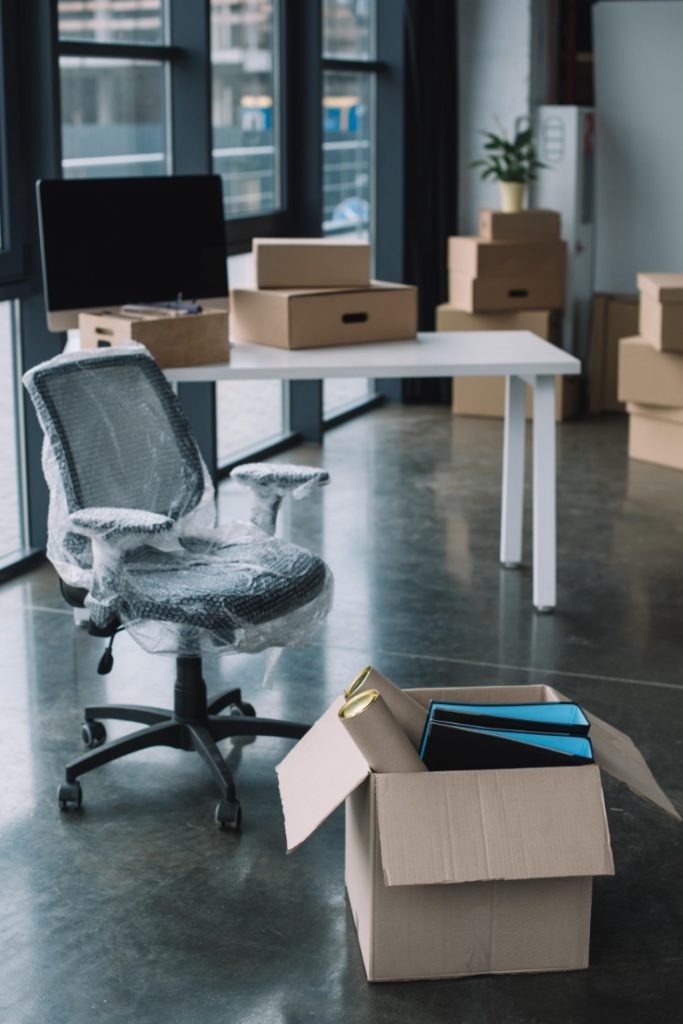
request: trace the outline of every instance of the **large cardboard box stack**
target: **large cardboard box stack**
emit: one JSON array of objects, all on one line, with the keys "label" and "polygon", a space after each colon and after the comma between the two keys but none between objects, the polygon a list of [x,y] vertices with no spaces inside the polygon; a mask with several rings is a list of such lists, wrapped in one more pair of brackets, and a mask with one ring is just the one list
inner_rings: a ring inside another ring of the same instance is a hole
[{"label": "large cardboard box stack", "polygon": [[417,335],[417,292],[412,286],[370,280],[370,247],[366,242],[347,240],[261,238],[253,241],[256,281],[256,288],[238,288],[231,291],[232,334],[235,340],[291,349],[410,339]]},{"label": "large cardboard box stack", "polygon": [[683,469],[683,274],[638,274],[638,285],[640,292],[639,335],[621,339],[619,353],[619,399],[625,403],[629,414],[629,454],[632,458],[676,469]]},{"label": "large cardboard box stack", "polygon": [[[485,974],[570,970],[588,967],[592,877],[615,873],[600,777],[600,767],[673,817],[679,817],[630,738],[591,714],[590,734],[596,763],[578,767],[374,774],[337,716],[344,698],[339,697],[277,768],[289,852],[305,841],[340,804],[346,801],[345,878],[348,899],[369,981],[429,979]],[[545,685],[409,690],[426,713],[430,700],[475,702],[486,704],[567,700],[560,693]]]},{"label": "large cardboard box stack", "polygon": [[[480,215],[480,237],[456,236],[449,239],[448,259],[449,271],[449,302],[436,308],[436,329],[445,331],[529,330],[554,343],[559,343],[559,311],[564,305],[566,270],[566,244],[560,239],[560,214],[554,211],[536,210],[508,214],[492,210],[481,210]],[[453,412],[457,414],[497,417],[504,415],[505,391],[504,378],[461,378],[453,381]],[[558,377],[556,388],[556,417],[559,421],[575,415],[578,407],[578,379]],[[527,415],[531,414],[531,392],[527,397]]]}]

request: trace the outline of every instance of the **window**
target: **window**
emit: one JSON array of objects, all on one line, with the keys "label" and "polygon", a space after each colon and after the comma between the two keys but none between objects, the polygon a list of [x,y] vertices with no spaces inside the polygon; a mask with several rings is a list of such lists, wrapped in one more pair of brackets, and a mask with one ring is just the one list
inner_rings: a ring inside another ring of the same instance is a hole
[{"label": "window", "polygon": [[[216,384],[216,417],[218,465],[225,465],[236,460],[248,452],[267,445],[280,439],[286,430],[285,418],[285,388],[281,381],[221,381]],[[253,260],[251,253],[231,257],[228,261],[229,287],[252,287],[254,283]]]},{"label": "window", "polygon": [[323,88],[323,230],[325,234],[342,234],[370,238],[371,182],[371,102],[372,82],[368,74],[326,71],[324,75]]},{"label": "window", "polygon": [[170,170],[166,136],[165,83],[164,65],[160,63],[136,60],[93,57],[61,56],[60,61],[62,124],[63,173],[65,177],[104,177],[165,174]]},{"label": "window", "polygon": [[2,498],[0,505],[0,564],[13,560],[24,551],[25,541],[23,506],[23,474],[21,452],[21,404],[17,393],[19,376],[17,355],[14,302],[0,302],[0,491]]},{"label": "window", "polygon": [[[323,234],[353,236],[373,241],[372,217],[374,172],[373,161],[374,136],[375,76],[372,61],[375,54],[375,0],[323,0],[323,105],[322,116],[323,180]],[[330,416],[370,396],[373,390],[368,379],[325,380],[323,394],[324,416]],[[349,69],[344,62],[368,61],[368,70]]]},{"label": "window", "polygon": [[127,42],[157,44],[165,42],[166,26],[166,13],[164,0],[58,0],[58,28],[60,39],[100,42]]},{"label": "window", "polygon": [[371,59],[374,55],[374,33],[375,5],[374,0],[323,0],[323,53],[325,57],[353,59]]},{"label": "window", "polygon": [[62,131],[62,164],[64,177],[104,177],[165,174],[171,171],[170,143],[166,128],[169,120],[167,45],[169,26],[166,0],[58,0],[59,59]]},{"label": "window", "polygon": [[213,167],[223,177],[225,218],[252,216],[274,211],[282,206],[279,147],[280,118],[278,70],[279,0],[211,0],[212,119],[213,133]]}]

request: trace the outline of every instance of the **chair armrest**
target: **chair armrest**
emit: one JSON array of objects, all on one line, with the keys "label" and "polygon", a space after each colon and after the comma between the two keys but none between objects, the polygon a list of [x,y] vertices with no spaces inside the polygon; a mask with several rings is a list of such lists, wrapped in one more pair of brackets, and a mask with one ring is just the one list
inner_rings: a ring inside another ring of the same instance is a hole
[{"label": "chair armrest", "polygon": [[296,500],[306,497],[316,488],[328,484],[330,479],[328,471],[320,468],[290,464],[249,463],[236,467],[230,474],[231,478],[243,485],[250,487],[254,496],[254,504],[251,518],[253,523],[270,534],[274,534],[278,510],[284,496],[290,494]]},{"label": "chair armrest", "polygon": [[100,630],[107,628],[116,617],[121,591],[121,576],[127,550],[149,538],[164,534],[174,526],[174,521],[166,516],[143,510],[111,507],[90,507],[72,512],[68,518],[69,530],[91,538],[92,578],[85,605],[90,614],[91,623]]},{"label": "chair armrest", "polygon": [[166,516],[144,510],[109,507],[92,507],[72,512],[68,518],[69,526],[76,532],[92,537],[124,537],[138,535],[154,535],[166,532],[173,527],[175,521]]}]

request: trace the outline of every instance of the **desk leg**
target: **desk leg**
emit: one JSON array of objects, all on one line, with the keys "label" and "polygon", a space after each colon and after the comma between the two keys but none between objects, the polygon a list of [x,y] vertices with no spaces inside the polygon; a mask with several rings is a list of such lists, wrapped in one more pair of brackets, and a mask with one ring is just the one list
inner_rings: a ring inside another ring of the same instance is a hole
[{"label": "desk leg", "polygon": [[506,393],[503,466],[500,560],[505,568],[519,568],[522,560],[525,442],[525,416],[526,386],[521,378],[508,376],[506,380]]},{"label": "desk leg", "polygon": [[556,453],[555,394],[554,377],[544,375],[535,378],[533,402],[533,604],[538,612],[547,613],[554,611],[556,600]]}]

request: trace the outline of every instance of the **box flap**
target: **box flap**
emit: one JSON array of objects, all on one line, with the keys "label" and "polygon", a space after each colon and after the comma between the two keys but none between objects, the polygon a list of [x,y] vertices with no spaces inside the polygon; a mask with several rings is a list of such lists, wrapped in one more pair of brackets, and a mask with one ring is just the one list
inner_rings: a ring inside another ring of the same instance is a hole
[{"label": "box flap", "polygon": [[640,291],[662,303],[683,303],[683,274],[677,273],[639,273],[637,277],[637,284]]},{"label": "box flap", "polygon": [[292,246],[309,247],[324,246],[328,248],[337,248],[341,246],[348,248],[369,249],[370,243],[361,239],[342,236],[328,237],[288,237],[275,236],[271,237],[253,237],[252,242],[252,252],[261,247],[272,247],[279,248]]},{"label": "box flap", "polygon": [[284,817],[288,853],[302,843],[346,798],[370,774],[369,766],[339,719],[338,712],[345,699],[341,694],[276,768]]},{"label": "box flap", "polygon": [[476,881],[611,875],[614,871],[599,770],[594,764],[583,767],[447,772],[407,775],[374,775],[381,854],[385,882],[389,885],[460,883]]},{"label": "box flap", "polygon": [[415,688],[405,690],[415,699],[427,709],[431,701],[449,701],[500,704],[534,702],[554,702],[568,699],[559,696],[553,688],[542,684],[520,684],[516,685],[502,685],[457,687]]},{"label": "box flap", "polygon": [[373,280],[369,284],[346,286],[288,289],[271,289],[275,293],[289,300],[315,295],[320,295],[342,293],[361,293],[389,291],[403,291],[414,290],[414,286],[396,283],[377,281]]},{"label": "box flap", "polygon": [[[674,818],[681,820],[681,816],[659,785],[641,753],[629,737],[589,711],[585,706],[581,705],[591,724],[589,732],[596,763],[609,774],[627,785],[636,795],[653,804]],[[559,699],[564,700],[570,699],[555,691]]]}]

